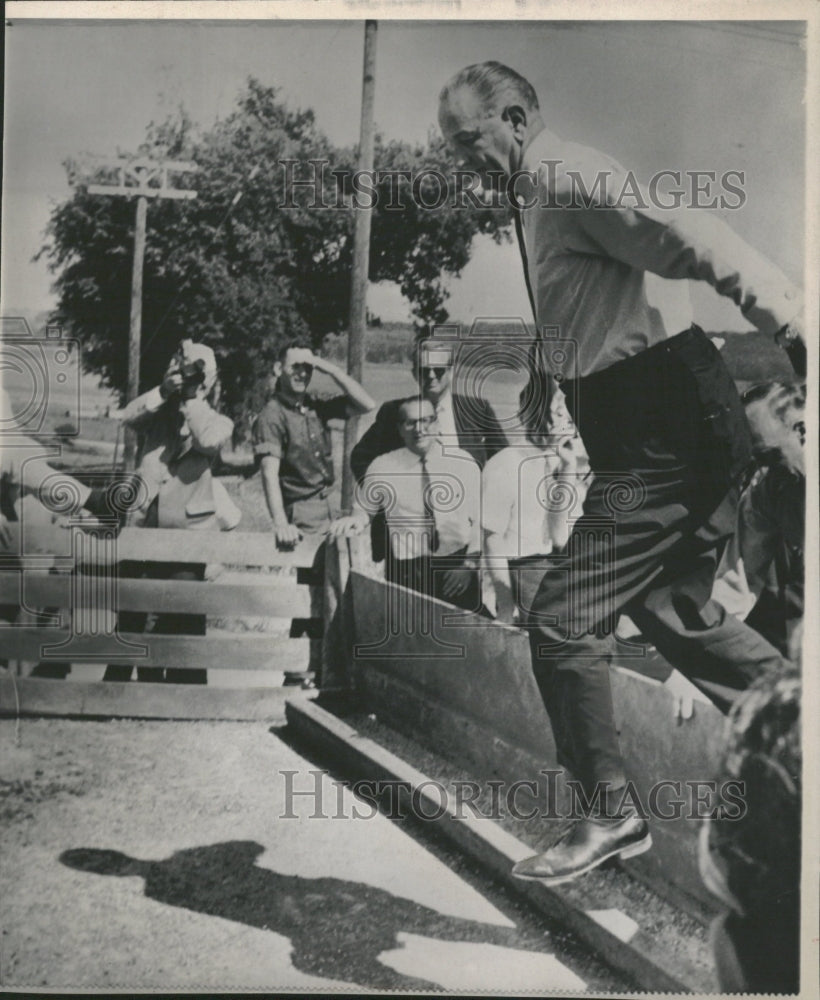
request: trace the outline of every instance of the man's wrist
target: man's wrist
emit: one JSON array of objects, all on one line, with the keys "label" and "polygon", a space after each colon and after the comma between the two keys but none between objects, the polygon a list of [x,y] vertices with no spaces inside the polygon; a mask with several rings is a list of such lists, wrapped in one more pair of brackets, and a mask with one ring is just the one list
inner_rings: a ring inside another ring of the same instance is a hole
[{"label": "man's wrist", "polygon": [[799,328],[794,323],[788,323],[780,328],[774,335],[774,340],[777,345],[785,349],[790,345],[800,340],[801,336]]},{"label": "man's wrist", "polygon": [[807,353],[805,341],[803,335],[803,327],[801,322],[793,321],[779,329],[774,336],[774,341],[788,356],[794,372],[801,378],[805,378],[807,373]]}]

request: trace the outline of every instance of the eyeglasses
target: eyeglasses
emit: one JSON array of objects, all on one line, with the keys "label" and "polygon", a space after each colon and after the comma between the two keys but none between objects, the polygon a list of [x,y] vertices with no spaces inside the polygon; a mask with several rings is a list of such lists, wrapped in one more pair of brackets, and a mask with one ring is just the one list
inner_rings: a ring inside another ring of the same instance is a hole
[{"label": "eyeglasses", "polygon": [[434,423],[436,418],[433,415],[416,419],[407,419],[402,422],[401,426],[408,431],[413,430],[419,427],[426,429],[430,427]]},{"label": "eyeglasses", "polygon": [[431,373],[435,376],[437,380],[441,380],[450,369],[449,367],[441,366],[423,366],[419,368],[422,378],[428,377]]}]

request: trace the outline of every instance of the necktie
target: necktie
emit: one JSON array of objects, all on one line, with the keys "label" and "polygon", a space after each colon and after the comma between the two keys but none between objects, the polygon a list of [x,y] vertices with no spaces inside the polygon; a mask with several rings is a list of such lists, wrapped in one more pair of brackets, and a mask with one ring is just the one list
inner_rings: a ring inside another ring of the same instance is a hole
[{"label": "necktie", "polygon": [[429,540],[430,553],[435,553],[439,547],[438,531],[436,527],[435,512],[431,502],[431,484],[425,456],[421,457],[421,483],[424,514],[424,529]]},{"label": "necktie", "polygon": [[534,320],[537,328],[537,317],[535,300],[531,284],[528,263],[528,258],[524,236],[522,215],[521,210],[518,205],[513,202],[511,206],[515,227],[517,239],[523,265],[525,282]]}]

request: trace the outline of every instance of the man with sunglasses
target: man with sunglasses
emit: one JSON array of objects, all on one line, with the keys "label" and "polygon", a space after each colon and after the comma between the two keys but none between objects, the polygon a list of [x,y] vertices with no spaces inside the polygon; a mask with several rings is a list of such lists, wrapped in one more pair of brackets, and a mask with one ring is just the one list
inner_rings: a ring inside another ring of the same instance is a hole
[{"label": "man with sunglasses", "polygon": [[[469,397],[453,392],[452,384],[455,361],[455,349],[452,342],[425,337],[418,340],[415,346],[413,362],[414,375],[419,385],[421,396],[433,405],[439,435],[444,442],[458,447],[467,452],[482,467],[490,457],[507,445],[506,438],[490,404],[481,397]],[[358,442],[351,455],[351,466],[356,479],[359,483],[375,457],[403,446],[396,416],[403,399],[394,399],[383,404],[377,414],[375,421]]]},{"label": "man with sunglasses", "polygon": [[[469,454],[482,468],[492,456],[507,446],[507,440],[491,405],[480,396],[467,396],[453,392],[452,384],[455,362],[455,347],[450,340],[437,341],[425,334],[418,338],[414,347],[413,370],[423,398],[432,404],[436,418],[438,437],[449,446],[456,446]],[[404,399],[386,401],[380,408],[374,421],[351,452],[351,466],[356,482],[361,482],[370,465],[377,457],[402,447],[403,442],[399,431],[398,410]],[[386,555],[384,517],[376,516],[371,524],[371,545],[373,560],[379,563]]]},{"label": "man with sunglasses", "polygon": [[[253,424],[252,439],[254,452],[261,469],[263,486],[279,549],[290,551],[300,544],[305,558],[313,557],[313,570],[321,579],[324,569],[324,538],[336,514],[331,499],[334,475],[330,420],[344,420],[353,413],[367,413],[376,405],[362,386],[333,363],[314,354],[306,339],[295,338],[282,345],[273,371],[277,379],[275,392]],[[309,671],[285,671],[285,685],[310,685],[322,666],[322,639],[311,638]],[[308,392],[314,371],[325,372],[342,391],[331,398],[321,398]],[[319,585],[310,585],[311,615],[320,618],[323,613],[323,588]]]},{"label": "man with sunglasses", "polygon": [[535,677],[552,724],[560,763],[579,781],[589,801],[602,808],[573,824],[548,851],[517,863],[514,875],[554,886],[583,874],[613,857],[630,858],[652,847],[649,826],[625,800],[627,780],[614,717],[609,670],[616,614],[624,611],[672,664],[704,686],[724,707],[757,676],[784,667],[781,654],[746,624],[730,616],[711,596],[717,560],[735,525],[739,476],[752,457],[749,429],[735,386],[715,346],[693,322],[683,279],[702,280],[738,305],[748,322],[786,347],[799,368],[805,360],[798,289],[714,215],[685,208],[661,209],[624,168],[602,152],[564,140],[547,129],[533,85],[510,67],[491,61],[463,68],[445,84],[438,103],[442,134],[458,158],[474,170],[486,191],[505,181],[533,312],[538,326],[555,328],[575,349],[551,360],[590,460],[593,479],[570,542],[566,573],[546,573],[531,606],[529,625]]}]

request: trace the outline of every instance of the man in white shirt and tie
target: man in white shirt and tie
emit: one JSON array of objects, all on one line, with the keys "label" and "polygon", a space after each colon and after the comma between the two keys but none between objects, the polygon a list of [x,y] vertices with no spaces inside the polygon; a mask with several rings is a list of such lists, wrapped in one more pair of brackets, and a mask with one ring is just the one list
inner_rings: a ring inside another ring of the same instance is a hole
[{"label": "man in white shirt and tie", "polygon": [[331,527],[330,536],[338,537],[362,531],[380,510],[386,515],[389,540],[385,572],[388,580],[474,611],[481,609],[478,568],[480,541],[480,509],[481,475],[479,467],[470,455],[458,448],[444,445],[437,437],[438,429],[433,403],[428,399],[412,397],[400,403],[397,414],[398,432],[404,446],[374,458],[358,488],[352,515],[337,520]]}]

